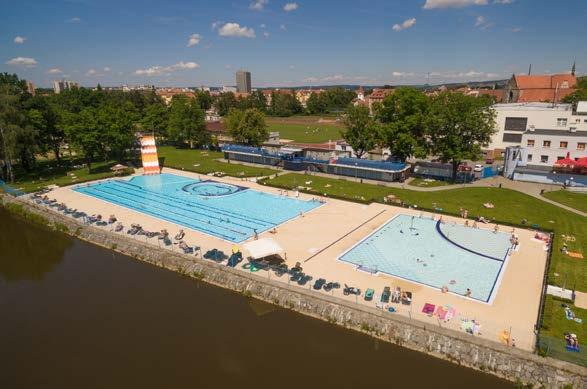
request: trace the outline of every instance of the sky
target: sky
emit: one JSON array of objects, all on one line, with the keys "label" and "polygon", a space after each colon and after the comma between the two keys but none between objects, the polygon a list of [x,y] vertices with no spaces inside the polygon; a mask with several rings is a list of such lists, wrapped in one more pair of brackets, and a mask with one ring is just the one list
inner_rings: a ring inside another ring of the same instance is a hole
[{"label": "sky", "polygon": [[160,86],[219,86],[235,84],[235,72],[242,68],[251,72],[253,87],[346,84],[372,85],[431,84],[508,78],[514,73],[527,73],[530,63],[534,74],[569,72],[575,59],[579,75],[587,72],[587,0],[233,0],[18,0],[6,0],[0,16],[0,72],[15,73],[34,82],[39,87],[48,87],[53,79],[72,79],[86,86],[110,86],[148,84]]}]

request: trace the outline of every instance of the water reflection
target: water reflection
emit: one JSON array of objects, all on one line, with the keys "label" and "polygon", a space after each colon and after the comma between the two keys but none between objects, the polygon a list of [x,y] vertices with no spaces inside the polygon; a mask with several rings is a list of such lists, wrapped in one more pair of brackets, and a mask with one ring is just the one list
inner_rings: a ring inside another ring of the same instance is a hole
[{"label": "water reflection", "polygon": [[33,225],[10,215],[0,207],[0,280],[11,282],[23,280],[36,281],[42,280],[47,273],[54,269],[57,264],[62,261],[65,250],[72,245],[72,241],[62,234],[56,233],[42,227]]}]

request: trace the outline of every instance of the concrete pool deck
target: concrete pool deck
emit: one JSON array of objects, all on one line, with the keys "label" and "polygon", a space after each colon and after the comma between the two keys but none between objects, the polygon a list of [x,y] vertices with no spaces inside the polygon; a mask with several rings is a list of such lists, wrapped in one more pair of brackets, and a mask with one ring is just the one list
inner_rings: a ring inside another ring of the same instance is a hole
[{"label": "concrete pool deck", "polygon": [[[537,319],[547,253],[542,242],[534,240],[534,231],[515,229],[521,241],[519,250],[513,253],[502,270],[501,281],[492,304],[487,304],[399,278],[383,274],[374,275],[356,270],[355,266],[337,260],[338,256],[397,214],[420,216],[420,211],[374,203],[366,205],[326,198],[326,204],[279,226],[276,234],[264,233],[259,237],[271,237],[283,247],[289,267],[301,261],[304,272],[315,279],[322,278],[358,287],[363,291],[371,287],[377,292],[372,302],[365,302],[362,297],[357,299],[358,303],[375,306],[384,286],[399,287],[413,293],[412,306],[390,304],[398,310],[396,314],[408,316],[431,325],[440,326],[461,331],[461,319],[476,319],[481,325],[480,337],[499,342],[503,331],[510,331],[517,348],[532,350],[535,343],[534,325]],[[188,244],[201,246],[203,252],[215,247],[229,254],[234,244],[145,214],[122,207],[76,192],[70,186],[50,191],[49,197],[90,214],[100,214],[105,218],[114,213],[127,229],[131,223],[140,223],[146,230],[157,231],[166,228],[172,236],[182,227],[186,232],[185,240]],[[165,168],[164,172],[192,178],[204,178],[248,187],[255,190],[279,195],[282,190],[235,178],[218,178]],[[421,313],[424,303],[439,305],[449,305],[456,309],[457,315],[447,323]],[[354,302],[355,296],[343,296],[341,289],[328,292]],[[462,224],[464,220],[443,215],[443,221]],[[267,276],[273,280],[288,282],[287,276],[279,278],[267,272]],[[315,196],[300,193],[298,198],[309,200]],[[148,239],[152,244],[159,245],[158,239]],[[491,231],[493,225],[479,225]],[[502,227],[501,231],[511,231],[511,227]],[[311,289],[312,281],[303,287]],[[424,213],[425,218],[433,215]]]}]

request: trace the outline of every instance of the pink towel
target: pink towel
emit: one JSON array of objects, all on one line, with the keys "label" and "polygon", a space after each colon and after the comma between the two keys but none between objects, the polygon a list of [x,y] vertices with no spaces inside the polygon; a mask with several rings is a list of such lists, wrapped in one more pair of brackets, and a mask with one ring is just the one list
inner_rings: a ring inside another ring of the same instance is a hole
[{"label": "pink towel", "polygon": [[432,315],[433,314],[435,309],[435,305],[434,304],[426,303],[423,308],[422,311],[424,313],[428,315]]}]

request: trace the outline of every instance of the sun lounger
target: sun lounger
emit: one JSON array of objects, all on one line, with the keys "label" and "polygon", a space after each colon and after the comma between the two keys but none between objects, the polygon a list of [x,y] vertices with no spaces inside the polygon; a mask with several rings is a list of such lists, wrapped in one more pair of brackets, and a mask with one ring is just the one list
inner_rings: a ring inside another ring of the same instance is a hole
[{"label": "sun lounger", "polygon": [[583,259],[584,258],[582,254],[583,253],[577,252],[569,252],[571,251],[567,252],[567,255],[573,258],[579,259]]},{"label": "sun lounger", "polygon": [[412,301],[412,293],[407,291],[403,293],[403,298],[402,296],[401,303],[404,305],[411,305]]},{"label": "sun lounger", "polygon": [[364,298],[367,301],[371,301],[373,298],[375,292],[374,289],[370,288],[368,288],[365,293]]}]

